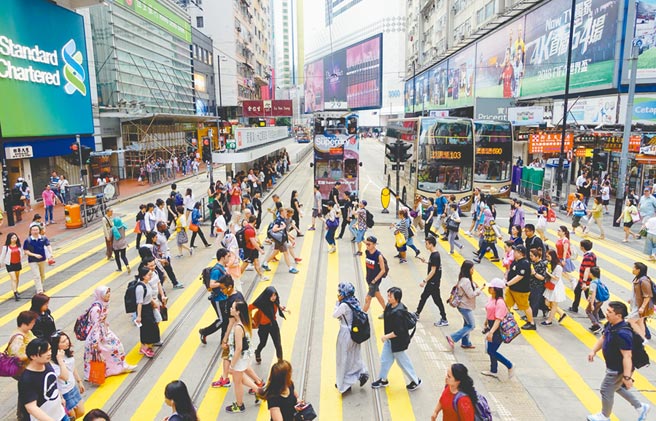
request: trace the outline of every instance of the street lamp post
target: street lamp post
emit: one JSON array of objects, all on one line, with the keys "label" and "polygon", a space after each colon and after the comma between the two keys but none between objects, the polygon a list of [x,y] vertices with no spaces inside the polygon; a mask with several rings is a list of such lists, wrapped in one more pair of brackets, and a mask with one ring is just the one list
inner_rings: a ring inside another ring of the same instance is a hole
[{"label": "street lamp post", "polygon": [[223,119],[222,95],[221,73],[221,63],[222,57],[221,55],[217,55],[217,61],[218,79],[218,83],[219,105],[219,120],[222,121]]},{"label": "street lamp post", "polygon": [[[572,48],[574,29],[575,20],[576,0],[572,0],[571,2],[569,35],[568,50],[566,66],[566,72],[563,103],[563,115],[561,137],[561,145],[558,163],[556,200],[559,205],[562,203],[562,196],[563,170],[565,150],[565,144],[567,132],[568,97],[569,96],[570,74],[570,70],[572,58]],[[569,177],[565,182],[569,183]],[[565,198],[565,203],[567,202],[567,198]],[[570,168],[572,164],[570,161]]]}]

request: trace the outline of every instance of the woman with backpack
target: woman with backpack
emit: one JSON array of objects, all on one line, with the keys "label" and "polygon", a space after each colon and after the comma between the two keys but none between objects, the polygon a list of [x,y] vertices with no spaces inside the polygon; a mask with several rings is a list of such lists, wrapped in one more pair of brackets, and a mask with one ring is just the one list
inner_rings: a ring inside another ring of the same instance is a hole
[{"label": "woman with backpack", "polygon": [[286,308],[280,304],[280,300],[278,292],[273,286],[268,286],[249,306],[249,312],[256,310],[253,316],[253,327],[258,329],[259,344],[255,350],[255,359],[257,364],[261,364],[261,353],[267,343],[269,335],[272,338],[276,352],[276,356],[279,360],[283,360],[283,354],[281,341],[280,330],[277,320],[277,316],[285,318],[284,312]]},{"label": "woman with backpack", "polygon": [[155,313],[158,309],[157,300],[157,290],[154,290],[149,284],[153,275],[153,270],[147,266],[141,266],[135,279],[139,282],[134,289],[137,309],[135,323],[140,328],[140,341],[142,345],[139,350],[139,353],[149,358],[154,358],[153,344],[160,342],[160,332]]},{"label": "woman with backpack", "polygon": [[479,397],[474,387],[473,380],[468,373],[468,369],[462,364],[456,363],[451,365],[447,370],[445,382],[446,383],[441,396],[431,416],[431,421],[436,421],[439,413],[442,412],[442,421],[473,421],[476,419]]},{"label": "woman with backpack", "polygon": [[[232,374],[236,401],[225,408],[228,413],[237,413],[246,411],[243,399],[244,392],[243,387],[245,385],[254,390],[259,387],[246,372],[250,371],[250,361],[253,350],[251,321],[248,306],[244,301],[235,301],[230,309],[231,323],[232,327],[228,336],[228,350],[229,348],[228,360],[230,363],[230,371]],[[259,404],[259,400],[256,395],[255,404]]]},{"label": "woman with backpack", "polygon": [[94,293],[94,299],[87,312],[88,333],[84,343],[84,379],[89,380],[90,364],[94,357],[94,353],[101,360],[105,362],[106,366],[105,372],[106,376],[111,376],[133,371],[137,366],[128,364],[125,358],[126,354],[123,346],[117,335],[110,329],[107,318],[109,309],[109,303],[111,296],[111,289],[106,286],[99,286]]},{"label": "woman with backpack", "polygon": [[351,336],[351,329],[355,312],[362,312],[358,299],[355,296],[355,287],[348,282],[338,284],[338,299],[332,316],[340,320],[340,327],[337,338],[336,355],[336,387],[341,395],[351,390],[351,386],[357,382],[362,386],[370,379],[362,359],[361,349],[361,345],[353,340]]},{"label": "woman with backpack", "polygon": [[455,343],[462,340],[461,347],[464,349],[475,349],[474,345],[470,342],[469,333],[475,329],[475,324],[474,311],[476,308],[476,297],[480,295],[485,285],[478,287],[472,278],[474,271],[474,263],[469,260],[465,260],[462,264],[455,289],[449,301],[451,305],[457,308],[463,318],[463,327],[455,333],[445,336],[452,352],[455,347]]},{"label": "woman with backpack", "polygon": [[483,332],[486,334],[486,352],[489,356],[490,360],[490,370],[481,371],[481,374],[490,377],[499,378],[498,371],[498,363],[500,362],[508,368],[508,379],[512,378],[514,371],[514,365],[506,358],[497,351],[503,342],[501,337],[500,326],[501,322],[508,313],[508,308],[504,300],[504,296],[505,281],[499,278],[493,278],[488,285],[488,290],[490,297],[485,307],[486,313],[486,327]]},{"label": "woman with backpack", "polygon": [[636,333],[648,340],[646,326],[646,318],[650,316],[654,313],[653,292],[652,280],[647,275],[647,265],[641,262],[635,262],[632,272],[634,276],[632,283],[633,294],[629,301],[631,308],[630,312],[626,319]]}]

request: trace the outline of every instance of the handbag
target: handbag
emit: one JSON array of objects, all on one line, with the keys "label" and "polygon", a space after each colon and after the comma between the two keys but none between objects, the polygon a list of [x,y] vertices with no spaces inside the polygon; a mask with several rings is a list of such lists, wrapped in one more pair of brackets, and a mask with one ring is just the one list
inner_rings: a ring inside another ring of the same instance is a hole
[{"label": "handbag", "polygon": [[139,223],[138,221],[135,225],[133,232],[138,234],[142,233],[141,228]]},{"label": "handbag", "polygon": [[456,221],[451,218],[448,218],[446,222],[446,224],[447,230],[451,231],[456,232],[459,230],[460,223]]},{"label": "handbag", "polygon": [[638,212],[634,212],[636,213],[631,213],[632,222],[635,223],[636,223],[640,222],[641,218]]},{"label": "handbag", "polygon": [[402,232],[401,231],[397,231],[394,235],[396,248],[397,247],[403,247],[406,243],[406,239]]},{"label": "handbag", "polygon": [[313,420],[317,418],[317,414],[310,403],[300,403],[295,406],[296,411],[293,417],[294,421],[298,421]]},{"label": "handbag", "polygon": [[513,341],[516,337],[520,335],[521,331],[512,313],[508,310],[506,316],[502,319],[499,327],[501,338],[504,343],[509,343]]},{"label": "handbag", "polygon": [[105,382],[106,376],[106,362],[102,361],[98,351],[94,351],[92,355],[92,360],[90,361],[89,382],[96,385],[101,385]]},{"label": "handbag", "polygon": [[268,231],[268,236],[278,243],[282,243],[284,234],[283,230],[281,230],[274,232],[272,228],[271,230]]},{"label": "handbag", "polygon": [[198,225],[194,224],[195,223],[190,223],[189,225],[189,229],[193,232],[198,232],[199,230],[199,229]]},{"label": "handbag", "polygon": [[162,321],[168,321],[168,308],[162,304],[159,309]]},{"label": "handbag", "polygon": [[337,228],[339,225],[339,218],[335,218],[334,220],[328,219],[327,218],[326,225],[329,229]]},{"label": "handbag", "polygon": [[0,377],[12,377],[17,379],[25,368],[19,357],[12,356],[8,354],[9,346],[14,339],[21,334],[16,334],[11,337],[4,352],[0,353]]}]

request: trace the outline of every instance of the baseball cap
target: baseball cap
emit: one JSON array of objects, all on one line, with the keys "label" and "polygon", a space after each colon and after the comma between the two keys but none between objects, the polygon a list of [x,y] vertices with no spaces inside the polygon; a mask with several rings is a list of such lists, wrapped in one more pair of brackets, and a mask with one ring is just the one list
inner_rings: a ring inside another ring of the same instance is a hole
[{"label": "baseball cap", "polygon": [[366,241],[369,242],[376,244],[377,242],[377,238],[374,236],[370,236],[366,238]]},{"label": "baseball cap", "polygon": [[527,251],[526,247],[523,245],[517,245],[513,246],[513,248],[514,250],[519,251],[523,254],[526,255]]},{"label": "baseball cap", "polygon": [[364,206],[368,206],[366,205],[368,204],[366,200],[362,200],[361,202]]},{"label": "baseball cap", "polygon": [[497,288],[505,288],[506,284],[504,280],[500,278],[493,278],[487,285],[488,287]]}]

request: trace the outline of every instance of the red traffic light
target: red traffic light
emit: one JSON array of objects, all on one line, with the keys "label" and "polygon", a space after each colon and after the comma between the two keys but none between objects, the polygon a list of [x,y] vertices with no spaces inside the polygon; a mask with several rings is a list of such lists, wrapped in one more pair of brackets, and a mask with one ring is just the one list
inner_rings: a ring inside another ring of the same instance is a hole
[{"label": "red traffic light", "polygon": [[209,146],[210,143],[208,138],[204,138],[203,140],[203,144],[206,146]]},{"label": "red traffic light", "polygon": [[73,152],[77,152],[78,151],[78,147],[79,147],[77,143],[72,143],[74,144],[71,144],[70,148]]}]

